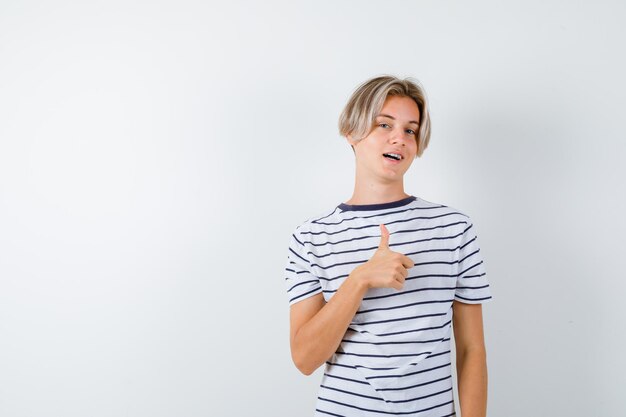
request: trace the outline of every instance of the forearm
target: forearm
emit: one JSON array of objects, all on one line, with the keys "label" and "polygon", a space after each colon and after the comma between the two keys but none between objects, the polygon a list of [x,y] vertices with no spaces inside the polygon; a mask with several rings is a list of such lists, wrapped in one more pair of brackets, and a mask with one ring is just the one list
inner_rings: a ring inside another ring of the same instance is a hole
[{"label": "forearm", "polygon": [[327,360],[337,349],[347,329],[358,309],[367,289],[365,284],[356,276],[352,274],[341,284],[337,291],[318,313],[304,325],[300,329],[295,336],[295,346],[298,368],[308,376]]},{"label": "forearm", "polygon": [[486,360],[486,352],[480,348],[473,351],[457,353],[457,375],[459,398],[462,417],[486,417],[488,378]]}]

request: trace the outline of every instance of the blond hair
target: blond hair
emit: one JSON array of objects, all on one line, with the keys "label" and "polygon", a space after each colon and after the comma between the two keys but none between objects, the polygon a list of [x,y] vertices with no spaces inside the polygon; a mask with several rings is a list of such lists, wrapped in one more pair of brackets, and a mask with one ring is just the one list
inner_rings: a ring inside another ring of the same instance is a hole
[{"label": "blond hair", "polygon": [[369,134],[374,126],[376,116],[381,110],[388,96],[398,96],[412,98],[417,104],[420,115],[419,126],[416,138],[417,144],[417,150],[416,157],[421,156],[428,145],[430,137],[430,118],[427,97],[419,81],[409,78],[402,79],[389,75],[383,75],[369,79],[356,88],[349,99],[340,116],[338,125],[340,134],[346,138],[349,134],[356,140],[361,140]]}]

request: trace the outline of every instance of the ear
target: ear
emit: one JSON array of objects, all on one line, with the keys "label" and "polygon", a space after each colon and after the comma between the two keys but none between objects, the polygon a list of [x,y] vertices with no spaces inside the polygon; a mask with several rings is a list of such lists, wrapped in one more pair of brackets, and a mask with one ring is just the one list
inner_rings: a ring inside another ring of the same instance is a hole
[{"label": "ear", "polygon": [[357,143],[353,141],[352,135],[348,134],[350,135],[346,135],[346,138],[348,142],[351,147],[354,154],[356,155],[355,147],[353,146]]}]

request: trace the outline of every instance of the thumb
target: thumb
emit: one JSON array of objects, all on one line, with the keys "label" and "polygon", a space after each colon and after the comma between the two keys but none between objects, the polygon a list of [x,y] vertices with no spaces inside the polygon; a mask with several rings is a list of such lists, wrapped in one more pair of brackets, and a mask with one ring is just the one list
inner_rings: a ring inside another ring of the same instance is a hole
[{"label": "thumb", "polygon": [[381,239],[379,245],[379,249],[383,249],[384,248],[389,249],[389,232],[384,224],[380,224],[381,234]]}]

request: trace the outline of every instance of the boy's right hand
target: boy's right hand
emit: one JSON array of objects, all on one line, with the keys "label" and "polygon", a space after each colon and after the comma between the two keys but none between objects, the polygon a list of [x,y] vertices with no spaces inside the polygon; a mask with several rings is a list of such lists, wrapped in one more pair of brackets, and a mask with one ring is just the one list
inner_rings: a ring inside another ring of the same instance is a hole
[{"label": "boy's right hand", "polygon": [[408,269],[414,266],[412,259],[405,255],[389,249],[389,233],[384,224],[381,224],[381,240],[378,248],[371,259],[355,268],[350,275],[354,275],[365,284],[367,288],[393,287],[398,290],[402,289],[405,279],[408,275]]}]

